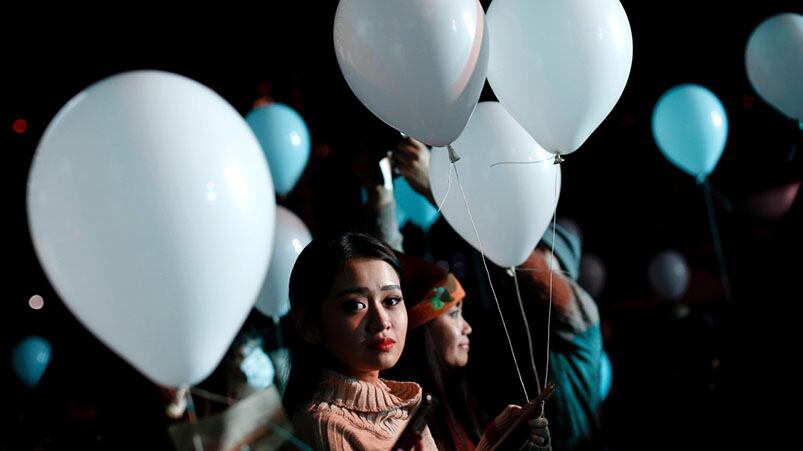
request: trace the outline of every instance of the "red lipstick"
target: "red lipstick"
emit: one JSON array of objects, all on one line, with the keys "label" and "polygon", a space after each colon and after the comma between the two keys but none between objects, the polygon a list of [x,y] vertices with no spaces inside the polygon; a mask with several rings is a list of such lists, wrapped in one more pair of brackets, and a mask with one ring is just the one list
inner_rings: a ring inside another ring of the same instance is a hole
[{"label": "red lipstick", "polygon": [[383,338],[385,339],[380,339],[372,341],[369,346],[372,350],[373,349],[385,352],[389,351],[393,346],[395,344],[395,340],[388,338]]}]

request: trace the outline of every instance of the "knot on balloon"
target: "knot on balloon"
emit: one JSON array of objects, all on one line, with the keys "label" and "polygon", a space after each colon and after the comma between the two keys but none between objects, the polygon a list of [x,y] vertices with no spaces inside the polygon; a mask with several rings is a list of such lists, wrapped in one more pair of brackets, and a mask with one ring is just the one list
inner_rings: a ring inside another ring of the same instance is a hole
[{"label": "knot on balloon", "polygon": [[451,145],[448,145],[447,147],[449,155],[450,161],[451,163],[455,163],[460,160],[461,157],[459,156]]}]

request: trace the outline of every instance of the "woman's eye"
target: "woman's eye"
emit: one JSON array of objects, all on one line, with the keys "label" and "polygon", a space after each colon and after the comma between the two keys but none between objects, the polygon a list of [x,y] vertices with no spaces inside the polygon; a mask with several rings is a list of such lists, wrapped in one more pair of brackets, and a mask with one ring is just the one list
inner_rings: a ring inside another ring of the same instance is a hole
[{"label": "woman's eye", "polygon": [[450,312],[449,311],[449,316],[455,319],[457,319],[458,318],[460,314],[460,310],[454,310]]},{"label": "woman's eye", "polygon": [[349,312],[357,312],[362,310],[366,308],[366,304],[360,301],[354,300],[349,300],[342,303],[342,308]]},{"label": "woman's eye", "polygon": [[389,297],[384,300],[385,305],[390,306],[394,306],[402,302],[402,298],[398,297]]}]

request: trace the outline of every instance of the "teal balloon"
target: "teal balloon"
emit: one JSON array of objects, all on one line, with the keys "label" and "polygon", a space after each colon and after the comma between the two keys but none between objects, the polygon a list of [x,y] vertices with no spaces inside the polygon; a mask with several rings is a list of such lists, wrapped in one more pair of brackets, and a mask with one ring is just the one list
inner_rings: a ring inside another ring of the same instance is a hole
[{"label": "teal balloon", "polygon": [[302,117],[292,108],[284,104],[278,103],[273,103],[255,109],[248,113],[246,120],[257,138],[267,158],[276,193],[280,195],[286,195],[294,188],[306,167],[310,156],[310,135],[306,124]]},{"label": "teal balloon", "polygon": [[407,224],[410,219],[406,212],[401,207],[397,201],[396,206],[396,216],[399,229],[401,229]]},{"label": "teal balloon", "polygon": [[394,181],[394,195],[399,209],[407,219],[427,232],[440,215],[436,208],[426,198],[415,191],[403,177],[397,177]]},{"label": "teal balloon", "polygon": [[659,149],[670,162],[696,179],[699,184],[714,170],[725,148],[728,132],[728,120],[726,112],[720,100],[710,91],[702,86],[694,84],[684,84],[672,88],[662,95],[655,106],[652,117],[652,132]]},{"label": "teal balloon", "polygon": [[600,400],[604,401],[608,396],[612,386],[612,381],[613,377],[612,372],[612,365],[607,353],[603,350],[601,355],[600,378],[599,392]]},{"label": "teal balloon", "polygon": [[30,387],[36,386],[44,373],[50,361],[51,355],[51,346],[49,342],[43,338],[38,336],[30,336],[25,338],[14,347],[12,354],[12,366],[15,373],[20,380],[26,385]]}]

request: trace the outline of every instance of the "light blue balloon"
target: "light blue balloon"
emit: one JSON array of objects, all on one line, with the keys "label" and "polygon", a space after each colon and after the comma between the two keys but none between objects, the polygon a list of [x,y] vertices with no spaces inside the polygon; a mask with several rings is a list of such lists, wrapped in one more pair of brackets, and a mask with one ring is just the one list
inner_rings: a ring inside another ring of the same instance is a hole
[{"label": "light blue balloon", "polygon": [[394,181],[394,194],[398,207],[409,220],[416,225],[427,231],[438,218],[440,214],[434,206],[426,198],[415,191],[403,177],[397,177]]},{"label": "light blue balloon", "polygon": [[398,202],[397,201],[396,208],[396,213],[397,221],[399,229],[402,229],[407,223],[410,219],[406,212],[402,209]]},{"label": "light blue balloon", "polygon": [[608,396],[612,386],[612,364],[607,354],[603,349],[601,357],[600,378],[599,392],[600,400],[604,401]]},{"label": "light blue balloon", "polygon": [[51,357],[51,346],[48,341],[41,337],[37,336],[28,336],[15,346],[12,353],[12,366],[17,377],[27,386],[32,387],[37,385],[48,365]]},{"label": "light blue balloon", "polygon": [[285,195],[292,191],[305,169],[310,157],[310,135],[306,124],[302,117],[293,109],[285,104],[273,103],[255,109],[248,113],[246,120],[256,136],[267,158],[276,193],[280,195]]},{"label": "light blue balloon", "polygon": [[720,100],[710,91],[702,86],[694,84],[683,84],[672,88],[662,95],[655,107],[652,117],[652,129],[654,138],[660,150],[669,161],[685,172],[693,176],[700,184],[714,170],[725,148],[728,132],[728,120],[726,112]]}]

